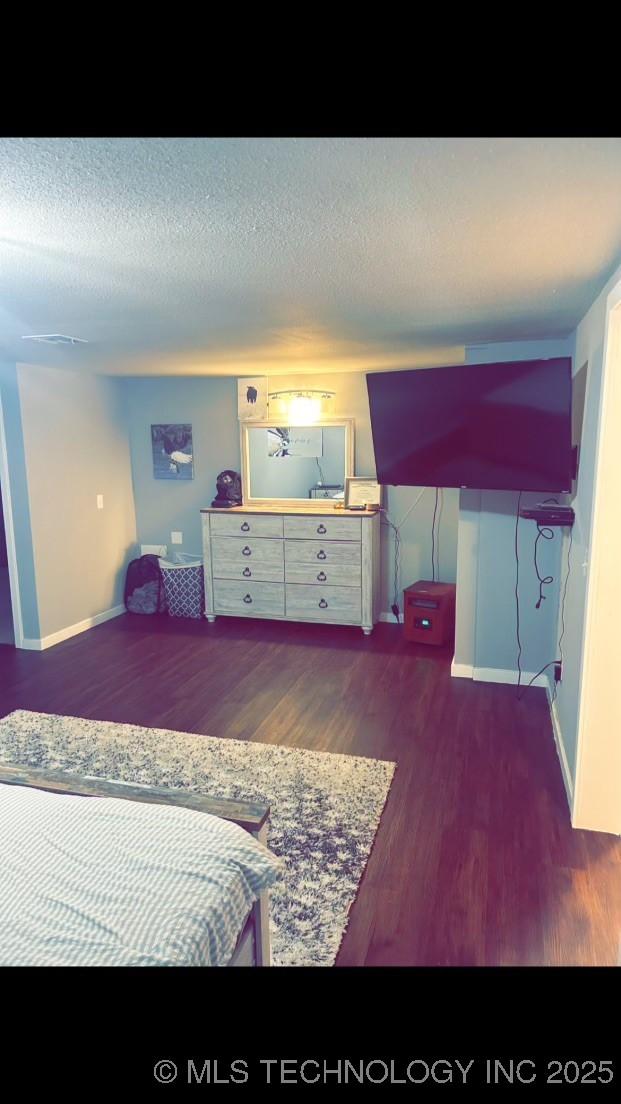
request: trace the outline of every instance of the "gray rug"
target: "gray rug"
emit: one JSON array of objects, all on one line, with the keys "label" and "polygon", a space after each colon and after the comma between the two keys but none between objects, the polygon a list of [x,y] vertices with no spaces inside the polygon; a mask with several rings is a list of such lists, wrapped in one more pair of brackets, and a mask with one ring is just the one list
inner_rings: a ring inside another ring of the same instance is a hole
[{"label": "gray rug", "polygon": [[286,861],[283,882],[271,891],[271,918],[274,964],[282,966],[333,966],[347,923],[348,915],[367,862],[394,773],[395,763],[353,756],[319,752],[128,725],[18,710],[0,720],[0,761],[74,772],[108,779],[197,790],[213,796],[264,801],[271,805],[269,847]]}]

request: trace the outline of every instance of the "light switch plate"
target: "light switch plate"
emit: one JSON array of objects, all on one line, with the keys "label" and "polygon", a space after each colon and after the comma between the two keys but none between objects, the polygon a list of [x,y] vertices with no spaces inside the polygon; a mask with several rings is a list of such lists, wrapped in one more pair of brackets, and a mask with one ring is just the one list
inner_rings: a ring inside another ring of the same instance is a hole
[{"label": "light switch plate", "polygon": [[104,507],[104,503],[103,494],[98,494],[96,499],[97,505],[97,509],[102,510]]},{"label": "light switch plate", "polygon": [[179,545],[183,543],[183,536],[182,532],[172,531],[171,534],[171,543],[174,544]]}]

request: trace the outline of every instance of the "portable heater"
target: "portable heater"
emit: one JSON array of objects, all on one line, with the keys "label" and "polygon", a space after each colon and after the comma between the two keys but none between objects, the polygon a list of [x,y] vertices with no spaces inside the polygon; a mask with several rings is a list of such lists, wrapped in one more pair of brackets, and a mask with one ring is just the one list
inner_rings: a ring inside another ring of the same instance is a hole
[{"label": "portable heater", "polygon": [[404,634],[406,639],[413,642],[436,645],[446,644],[454,639],[456,588],[455,584],[435,582],[426,580],[421,580],[404,589]]}]

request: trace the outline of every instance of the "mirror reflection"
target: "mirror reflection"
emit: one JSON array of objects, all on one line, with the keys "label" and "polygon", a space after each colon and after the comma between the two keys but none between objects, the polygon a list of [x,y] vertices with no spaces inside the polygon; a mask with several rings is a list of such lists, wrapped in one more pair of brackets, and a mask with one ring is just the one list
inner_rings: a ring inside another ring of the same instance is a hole
[{"label": "mirror reflection", "polygon": [[314,426],[288,427],[248,427],[249,497],[273,499],[342,499],[344,494],[346,454],[346,426]]}]

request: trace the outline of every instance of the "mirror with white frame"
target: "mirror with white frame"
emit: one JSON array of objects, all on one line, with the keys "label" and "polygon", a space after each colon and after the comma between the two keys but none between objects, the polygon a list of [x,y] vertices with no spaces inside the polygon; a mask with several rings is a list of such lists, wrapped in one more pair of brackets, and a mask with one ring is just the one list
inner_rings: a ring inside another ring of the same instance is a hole
[{"label": "mirror with white frame", "polygon": [[244,504],[265,504],[275,502],[312,505],[319,500],[323,503],[343,501],[346,478],[353,474],[353,420],[326,419],[309,426],[277,426],[268,422],[243,422],[241,429],[242,433],[243,495]]}]

